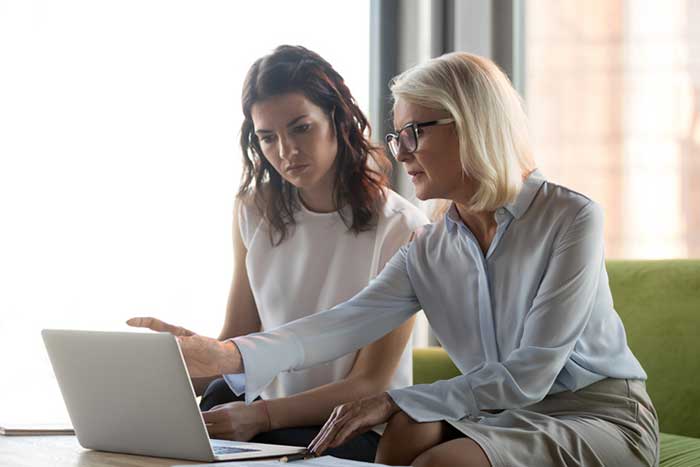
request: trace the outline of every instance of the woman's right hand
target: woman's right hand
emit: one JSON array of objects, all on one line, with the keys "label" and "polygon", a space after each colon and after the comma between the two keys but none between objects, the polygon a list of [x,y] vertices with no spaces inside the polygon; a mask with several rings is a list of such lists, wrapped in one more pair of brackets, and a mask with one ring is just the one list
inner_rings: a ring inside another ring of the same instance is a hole
[{"label": "woman's right hand", "polygon": [[218,376],[228,374],[243,373],[243,360],[238,348],[233,341],[219,341],[218,339],[197,335],[191,336],[183,336],[177,337],[179,345],[190,375],[193,378]]},{"label": "woman's right hand", "polygon": [[327,449],[337,447],[358,435],[370,430],[374,426],[385,422],[401,409],[385,391],[377,395],[336,406],[331,415],[307,449],[315,455],[322,455]]},{"label": "woman's right hand", "polygon": [[126,321],[129,326],[145,328],[160,332],[168,332],[176,336],[191,377],[196,378],[217,376],[225,374],[242,372],[243,362],[237,347],[233,342],[227,341],[223,342],[213,338],[199,335],[185,328],[173,325],[152,317],[135,317]]},{"label": "woman's right hand", "polygon": [[126,324],[130,326],[150,329],[157,332],[167,332],[172,334],[175,336],[193,336],[197,334],[183,327],[173,325],[152,317],[134,317],[126,321]]}]

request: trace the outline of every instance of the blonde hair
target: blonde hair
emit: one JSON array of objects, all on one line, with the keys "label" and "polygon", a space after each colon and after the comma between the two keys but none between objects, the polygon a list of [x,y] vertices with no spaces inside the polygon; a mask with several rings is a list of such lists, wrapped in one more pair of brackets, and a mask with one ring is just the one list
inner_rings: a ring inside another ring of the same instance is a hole
[{"label": "blonde hair", "polygon": [[455,52],[440,56],[408,70],[394,78],[390,87],[395,102],[400,98],[417,105],[449,112],[454,120],[459,143],[460,159],[464,174],[476,181],[477,188],[468,205],[471,211],[492,211],[514,200],[521,188],[523,172],[532,168],[528,125],[521,98],[503,72],[491,61],[483,57],[463,52]]}]

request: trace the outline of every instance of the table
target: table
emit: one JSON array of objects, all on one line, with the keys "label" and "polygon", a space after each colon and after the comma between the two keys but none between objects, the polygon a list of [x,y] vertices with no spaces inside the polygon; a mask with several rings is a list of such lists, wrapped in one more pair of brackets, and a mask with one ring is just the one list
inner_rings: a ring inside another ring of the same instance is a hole
[{"label": "table", "polygon": [[182,460],[150,457],[112,453],[88,450],[80,446],[75,436],[0,436],[0,467],[122,467],[169,467],[175,465],[197,464],[198,463]]}]

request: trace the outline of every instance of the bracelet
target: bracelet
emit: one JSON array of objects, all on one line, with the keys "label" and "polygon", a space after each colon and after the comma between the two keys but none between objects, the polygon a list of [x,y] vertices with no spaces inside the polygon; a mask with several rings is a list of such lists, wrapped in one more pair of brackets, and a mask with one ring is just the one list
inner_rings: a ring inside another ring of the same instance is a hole
[{"label": "bracelet", "polygon": [[267,421],[267,429],[264,431],[268,432],[271,431],[271,419],[269,411],[267,404],[267,400],[261,399],[260,402],[266,415]]}]

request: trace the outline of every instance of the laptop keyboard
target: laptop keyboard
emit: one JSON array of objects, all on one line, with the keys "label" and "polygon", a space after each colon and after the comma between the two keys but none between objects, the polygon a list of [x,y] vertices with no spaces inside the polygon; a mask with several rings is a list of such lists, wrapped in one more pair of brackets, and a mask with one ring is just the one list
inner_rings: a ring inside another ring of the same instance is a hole
[{"label": "laptop keyboard", "polygon": [[245,452],[256,452],[260,449],[241,448],[237,447],[223,446],[212,446],[214,454],[219,455],[233,454]]}]

